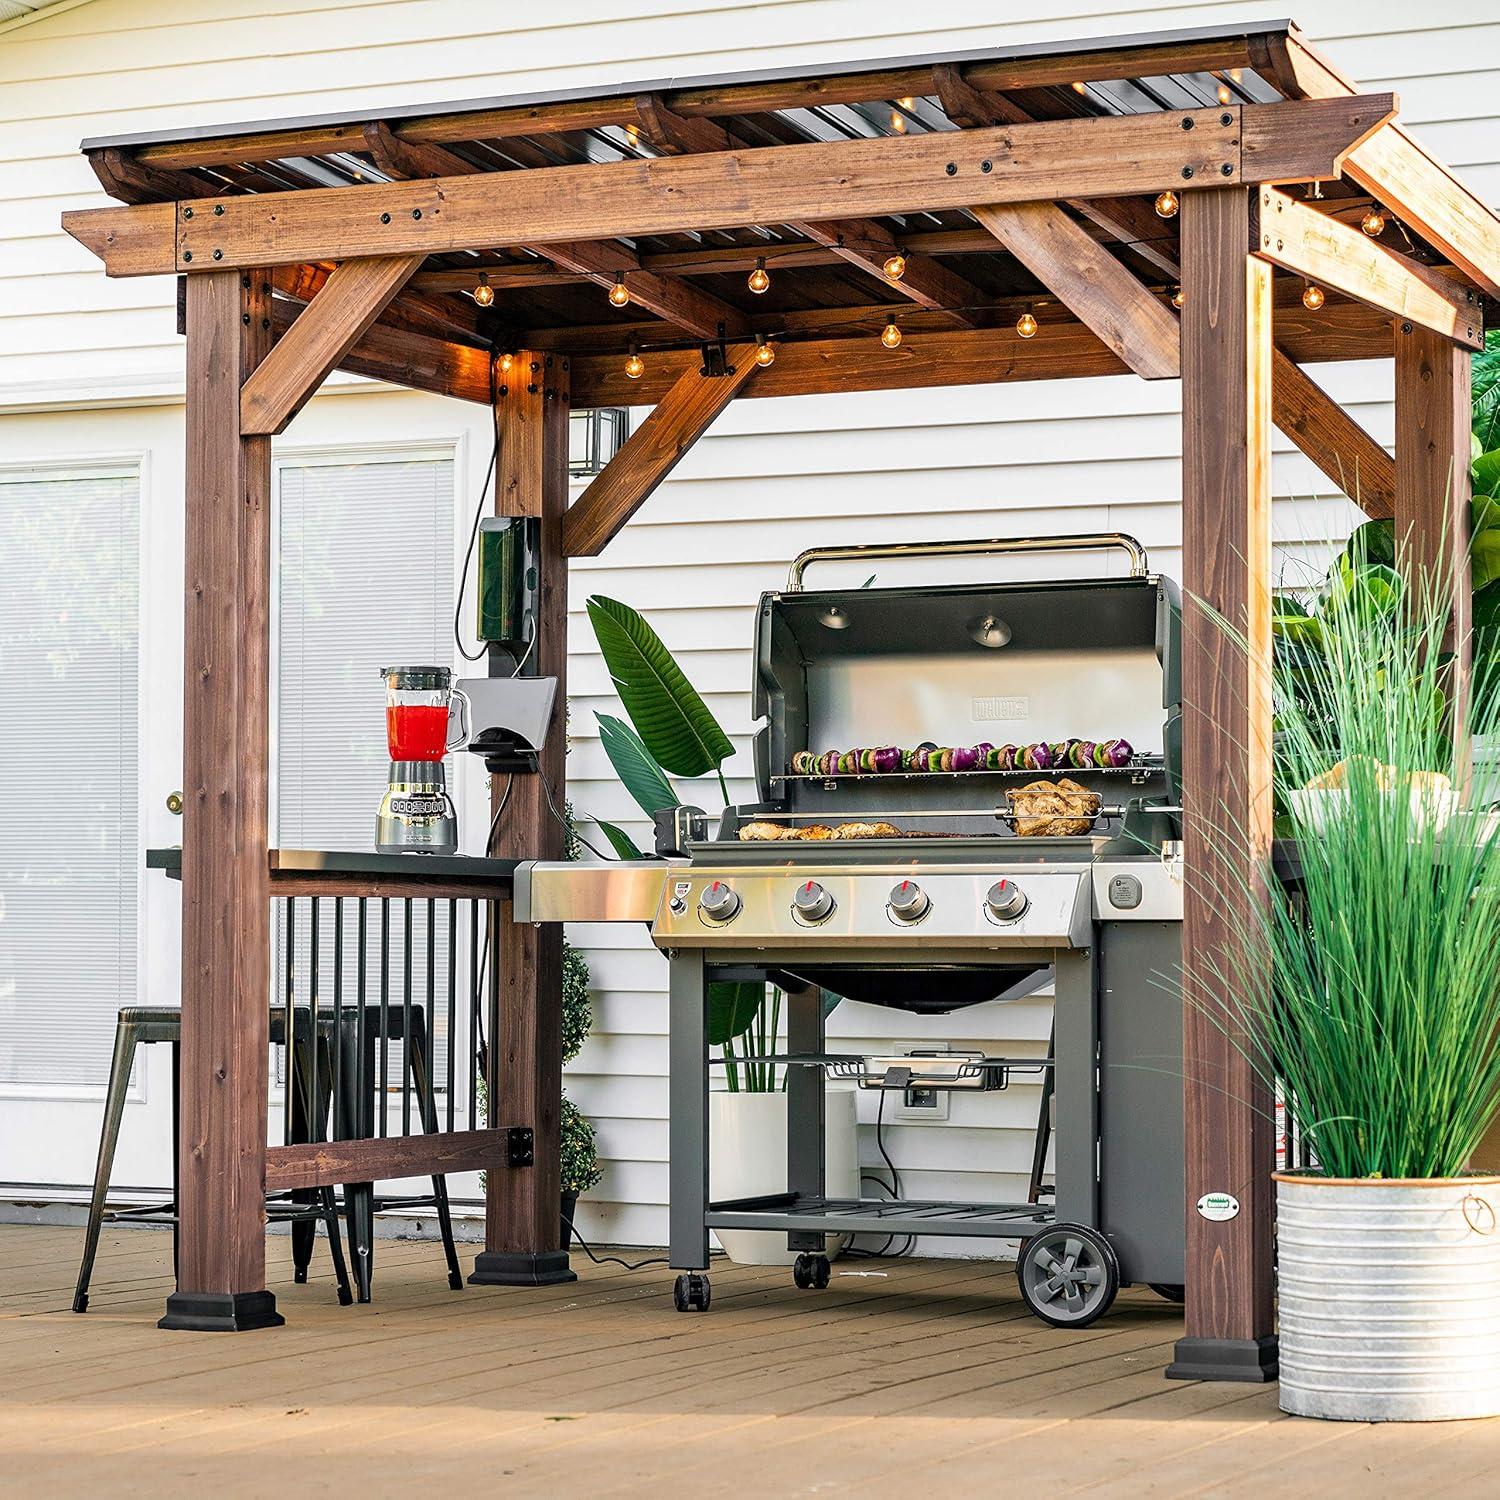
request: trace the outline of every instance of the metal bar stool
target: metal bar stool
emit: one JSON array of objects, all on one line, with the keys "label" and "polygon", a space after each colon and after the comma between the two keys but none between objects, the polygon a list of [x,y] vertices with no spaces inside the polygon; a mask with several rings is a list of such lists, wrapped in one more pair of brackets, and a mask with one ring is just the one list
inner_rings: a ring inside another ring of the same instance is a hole
[{"label": "metal bar stool", "polygon": [[[173,1223],[174,1275],[177,1267],[177,1165],[180,1065],[181,1012],[179,1008],[130,1006],[120,1008],[83,1254],[72,1310],[85,1313],[101,1228],[105,1219]],[[160,1042],[172,1045],[172,1200],[168,1203],[114,1211],[106,1210],[108,1188],[137,1047]],[[309,1260],[317,1221],[321,1220],[326,1228],[340,1305],[349,1305],[353,1300],[338,1219],[338,1207],[332,1186],[294,1196],[290,1193],[269,1195],[266,1209],[272,1222],[290,1222],[294,1236],[305,1231]],[[296,1083],[290,1101],[295,1113],[305,1120],[313,1117],[311,1048],[317,1045],[331,1059],[331,1035],[314,1037],[302,1016],[294,1022],[290,1050]],[[276,1006],[271,1013],[272,1041],[287,1041],[285,1010]],[[306,1280],[306,1260],[297,1279]]]}]

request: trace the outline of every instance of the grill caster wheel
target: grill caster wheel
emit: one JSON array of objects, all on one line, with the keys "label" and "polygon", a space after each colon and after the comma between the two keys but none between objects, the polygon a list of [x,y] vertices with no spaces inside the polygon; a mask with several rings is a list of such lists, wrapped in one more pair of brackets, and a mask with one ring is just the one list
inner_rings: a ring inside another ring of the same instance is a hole
[{"label": "grill caster wheel", "polygon": [[1185,1286],[1181,1284],[1149,1283],[1150,1288],[1166,1301],[1182,1304],[1185,1299]]},{"label": "grill caster wheel", "polygon": [[678,1312],[698,1311],[705,1312],[709,1309],[711,1298],[710,1282],[707,1275],[695,1273],[682,1273],[677,1276],[674,1285],[674,1306]]},{"label": "grill caster wheel", "polygon": [[797,1256],[793,1268],[794,1284],[801,1289],[826,1289],[830,1283],[831,1277],[830,1262],[826,1255],[802,1253]]},{"label": "grill caster wheel", "polygon": [[1032,1237],[1022,1248],[1017,1269],[1020,1292],[1029,1309],[1043,1321],[1058,1327],[1081,1328],[1094,1322],[1110,1308],[1120,1285],[1118,1260],[1106,1239],[1095,1230],[1076,1224],[1058,1224]]}]

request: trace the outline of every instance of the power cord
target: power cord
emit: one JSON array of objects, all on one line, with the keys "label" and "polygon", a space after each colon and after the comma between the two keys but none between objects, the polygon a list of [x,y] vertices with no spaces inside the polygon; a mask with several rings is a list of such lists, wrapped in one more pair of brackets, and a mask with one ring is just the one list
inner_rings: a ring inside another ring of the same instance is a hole
[{"label": "power cord", "polygon": [[[468,576],[481,520],[485,510],[486,494],[497,468],[500,439],[498,421],[494,424],[494,437],[486,473],[481,484],[461,573],[453,621],[453,632],[456,649],[466,661],[477,662],[485,656],[487,648],[482,641],[477,653],[469,653],[464,645],[460,626]],[[496,400],[496,359],[492,352],[489,363],[490,410],[494,412]]]},{"label": "power cord", "polygon": [[568,1217],[567,1222],[571,1236],[594,1264],[599,1265],[614,1263],[629,1271],[635,1271],[651,1266],[671,1264],[667,1257],[655,1257],[632,1263],[611,1255],[599,1256],[586,1242],[573,1223],[572,1219]]}]

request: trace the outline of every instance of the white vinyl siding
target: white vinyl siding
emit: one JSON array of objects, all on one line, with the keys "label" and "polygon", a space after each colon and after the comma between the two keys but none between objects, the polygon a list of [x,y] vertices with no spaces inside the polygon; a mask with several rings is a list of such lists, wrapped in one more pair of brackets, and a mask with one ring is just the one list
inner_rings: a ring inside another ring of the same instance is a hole
[{"label": "white vinyl siding", "polygon": [[[136,0],[94,0],[0,36],[0,413],[104,403],[102,412],[1,417],[0,451],[58,451],[59,439],[29,445],[30,423],[73,424],[79,448],[116,451],[133,402],[181,400],[182,354],[173,326],[171,278],[111,280],[56,224],[63,209],[107,203],[76,147],[83,136],[689,75],[1266,19],[1264,0],[1118,3],[1089,7],[904,0],[581,0],[555,15],[478,7],[464,0],[311,0],[289,12],[264,0],[158,7]],[[1140,537],[1159,570],[1180,576],[1178,385],[1120,379],[734,403],[601,557],[573,563],[570,587],[571,797],[577,807],[647,833],[600,752],[592,710],[618,710],[582,608],[591,591],[644,607],[735,740],[731,795],[748,797],[748,691],[754,602],[802,548],[826,542],[1119,529]],[[596,1123],[606,1171],[579,1221],[586,1236],[659,1244],[665,1239],[667,1168],[665,963],[637,929],[576,928],[595,972],[595,1032],[568,1071],[568,1092]],[[1396,90],[1406,123],[1480,192],[1500,198],[1500,23],[1492,0],[1450,0],[1424,9],[1394,0],[1301,0],[1296,20],[1364,88]],[[1019,1084],[1007,1093],[960,1100],[948,1126],[891,1125],[886,1139],[913,1192],[980,1197],[1017,1186],[1028,1165],[1036,1091]],[[287,435],[289,444],[358,444],[468,431],[465,493],[476,487],[491,438],[484,411],[454,401],[371,390],[313,400]],[[833,1031],[857,1045],[931,1041],[1045,1044],[1048,1007],[1037,999],[927,1022],[867,1007],[840,1006]],[[1298,556],[1347,526],[1351,511],[1279,437],[1274,467],[1283,565],[1297,578]],[[1391,440],[1390,364],[1315,367],[1314,374],[1381,443]],[[350,734],[379,757],[378,683],[349,700],[363,727]],[[347,837],[366,847],[370,786],[359,786]],[[153,497],[165,510],[180,505],[180,484]],[[482,837],[476,806],[466,819],[466,837]],[[161,715],[176,715],[175,683]],[[339,587],[366,585],[351,569]],[[876,1160],[868,1128],[861,1154]]]},{"label": "white vinyl siding", "polygon": [[118,1007],[135,1002],[137,973],[138,795],[137,761],[139,481],[132,466],[105,470],[0,470],[0,1032],[0,1083],[45,1091],[101,1088],[106,1081]]}]

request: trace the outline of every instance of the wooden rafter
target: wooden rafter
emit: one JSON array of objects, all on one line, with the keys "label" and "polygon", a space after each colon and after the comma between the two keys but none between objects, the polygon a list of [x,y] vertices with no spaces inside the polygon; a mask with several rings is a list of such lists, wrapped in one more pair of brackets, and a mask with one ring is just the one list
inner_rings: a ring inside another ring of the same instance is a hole
[{"label": "wooden rafter", "polygon": [[246,379],[240,396],[240,428],[245,436],[279,434],[334,369],[374,323],[386,305],[421,263],[422,256],[409,255],[344,262],[338,267],[268,355]]},{"label": "wooden rafter", "polygon": [[1285,353],[1278,349],[1272,355],[1272,416],[1276,425],[1346,495],[1374,519],[1390,518],[1395,512],[1395,463],[1391,456]]},{"label": "wooden rafter", "polygon": [[[1111,238],[1126,245],[1173,279],[1179,275],[1177,256],[1164,224],[1146,200],[1134,198],[1069,199],[1067,206],[1093,222]],[[1033,122],[1037,118],[1007,96],[974,88],[956,64],[944,64],[933,68],[933,85],[950,120],[964,129]]]},{"label": "wooden rafter", "polygon": [[1137,374],[1147,379],[1175,379],[1180,374],[1178,321],[1171,309],[1158,299],[1107,249],[1097,243],[1054,202],[975,206],[970,212],[1035,276]]},{"label": "wooden rafter", "polygon": [[570,556],[597,556],[741,390],[760,370],[748,348],[742,348],[722,374],[708,374],[695,365],[683,373],[655,406],[649,416],[567,511],[563,525],[563,551]]},{"label": "wooden rafter", "polygon": [[[987,300],[973,285],[922,253],[905,254],[892,233],[874,219],[842,219],[792,222],[788,227],[831,252],[836,259],[858,267],[903,297],[931,310],[942,310],[959,326],[973,327],[980,321],[973,310]],[[659,95],[647,94],[636,99],[642,130],[655,147],[670,154],[736,150],[742,144],[714,121],[681,117],[666,107]],[[899,279],[888,276],[884,268],[889,260],[901,253],[905,267]]]},{"label": "wooden rafter", "polygon": [[88,152],[89,163],[105,192],[123,203],[138,204],[169,199],[193,199],[214,195],[222,190],[222,185],[208,178],[196,176],[186,171],[144,165],[130,153],[115,147]]},{"label": "wooden rafter", "polygon": [[[701,338],[742,335],[747,328],[742,314],[731,305],[676,278],[640,270],[639,258],[623,244],[600,240],[561,246],[540,244],[526,247],[573,275],[607,287],[628,275],[632,300]],[[381,121],[364,126],[366,144],[380,169],[395,178],[453,177],[483,173],[482,169],[440,146],[402,141]]]},{"label": "wooden rafter", "polygon": [[1119,196],[1177,183],[1235,182],[1252,145],[1289,178],[1332,176],[1348,150],[1392,114],[1395,99],[1390,94],[1282,105],[1037,123],[1026,126],[729,152],[218,199],[193,217],[164,204],[69,212],[63,227],[103,259],[111,275],[140,275],[360,256],[444,252],[576,240],[802,221],[836,212],[883,215],[1063,196]]},{"label": "wooden rafter", "polygon": [[[1411,138],[1393,120],[1361,142],[1344,160],[1343,171],[1426,239],[1491,296],[1500,296],[1500,216]],[[1273,48],[1272,57],[1278,83],[1292,98],[1316,100],[1355,96],[1358,90],[1291,28],[1285,39]]]},{"label": "wooden rafter", "polygon": [[1253,249],[1264,259],[1323,287],[1340,291],[1396,318],[1413,322],[1473,349],[1484,348],[1482,313],[1477,294],[1446,275],[1385,247],[1360,231],[1273,188],[1263,186],[1256,198],[1259,211]]}]

